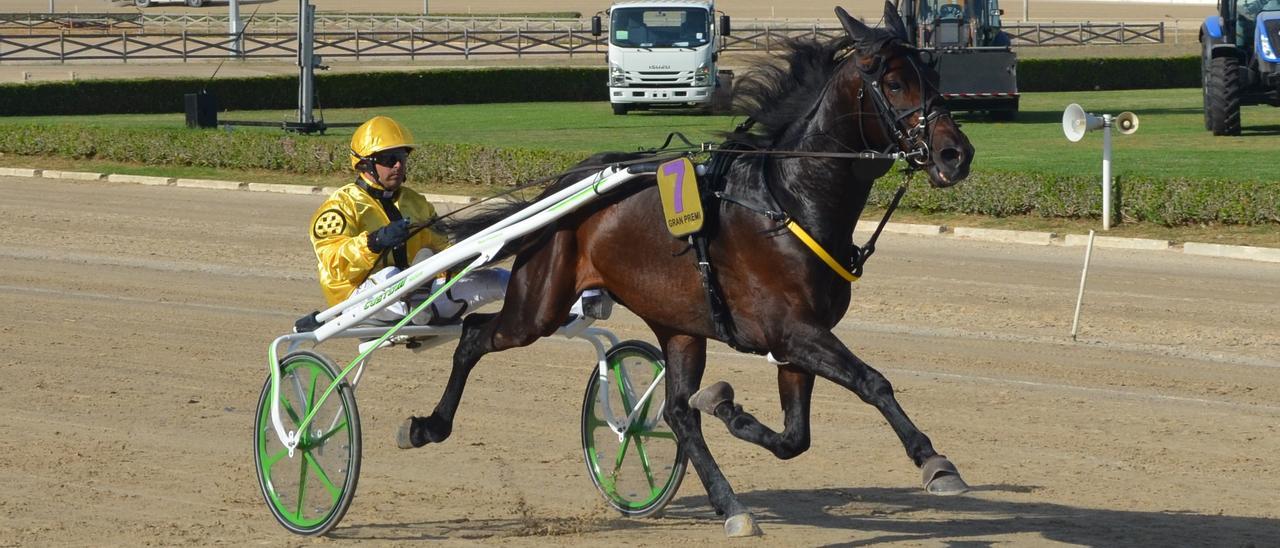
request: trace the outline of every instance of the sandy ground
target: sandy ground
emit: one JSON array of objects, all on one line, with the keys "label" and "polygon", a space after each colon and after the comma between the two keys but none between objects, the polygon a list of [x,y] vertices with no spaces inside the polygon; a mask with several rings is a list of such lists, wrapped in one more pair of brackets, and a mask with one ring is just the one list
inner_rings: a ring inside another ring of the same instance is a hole
[{"label": "sandy ground", "polygon": [[[1083,249],[1005,245],[887,234],[837,334],[893,381],[905,408],[976,489],[955,499],[927,496],[895,436],[873,409],[828,382],[816,387],[812,450],[787,463],[729,436],[718,422],[707,424],[708,442],[737,490],[760,518],[767,536],[737,545],[988,545],[1273,546],[1280,544],[1280,509],[1277,505],[1280,401],[1279,265],[1149,252],[1096,249],[1078,344],[1068,338]],[[250,450],[254,407],[265,373],[265,345],[320,302],[304,226],[321,197],[0,178],[0,324],[0,485],[0,546],[330,544],[334,540],[293,538],[273,521],[257,489]],[[454,543],[672,546],[723,542],[721,524],[692,476],[660,519],[624,520],[607,510],[583,471],[576,418],[593,354],[584,343],[552,339],[490,357],[476,370],[450,441],[414,452],[394,449],[394,429],[405,416],[431,410],[447,375],[447,352],[384,351],[359,389],[365,459],[357,497],[334,537],[345,544],[418,545],[424,540]],[[732,381],[742,404],[768,424],[780,425],[773,371],[763,360],[713,347],[707,379]],[[653,339],[636,318],[622,311],[604,324],[624,338]],[[338,341],[321,349],[348,358],[352,348]]]}]

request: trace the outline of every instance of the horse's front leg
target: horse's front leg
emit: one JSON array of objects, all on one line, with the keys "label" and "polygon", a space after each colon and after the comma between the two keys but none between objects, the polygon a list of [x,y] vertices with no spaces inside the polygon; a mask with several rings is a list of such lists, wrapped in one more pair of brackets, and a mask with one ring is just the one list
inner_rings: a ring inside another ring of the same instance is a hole
[{"label": "horse's front leg", "polygon": [[953,464],[935,451],[929,438],[916,427],[896,400],[891,384],[884,376],[856,356],[830,331],[814,324],[797,322],[787,332],[779,349],[774,356],[794,366],[834,382],[854,392],[865,402],[874,406],[882,413],[899,438],[912,461],[922,469],[924,486],[928,492],[941,495],[959,494],[969,490]]},{"label": "horse's front leg", "polygon": [[709,451],[701,430],[700,414],[688,404],[689,399],[700,384],[705,367],[706,338],[667,332],[655,329],[666,359],[666,403],[663,411],[664,417],[700,477],[712,504],[718,513],[729,516],[725,523],[726,534],[731,537],[758,535],[762,533],[745,505],[740,502]]},{"label": "horse's front leg", "polygon": [[813,374],[787,364],[780,364],[778,371],[778,386],[781,406],[784,412],[784,431],[778,433],[763,424],[755,417],[733,402],[733,390],[728,383],[720,381],[700,391],[690,399],[690,404],[701,411],[722,420],[731,434],[738,438],[764,447],[780,459],[794,458],[807,450],[810,445],[810,402],[815,378]]}]

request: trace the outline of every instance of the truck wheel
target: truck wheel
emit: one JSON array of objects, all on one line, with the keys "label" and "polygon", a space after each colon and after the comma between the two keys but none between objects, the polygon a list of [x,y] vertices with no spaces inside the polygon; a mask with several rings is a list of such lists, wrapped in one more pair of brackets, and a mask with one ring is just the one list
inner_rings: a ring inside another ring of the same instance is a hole
[{"label": "truck wheel", "polygon": [[1214,135],[1239,135],[1241,131],[1240,109],[1241,103],[1241,91],[1239,71],[1239,60],[1231,56],[1213,58],[1210,63],[1209,80],[1206,85],[1207,103],[1206,113],[1210,128]]},{"label": "truck wheel", "polygon": [[618,115],[623,115],[627,114],[630,109],[628,104],[620,103],[611,103],[612,110],[613,114]]}]

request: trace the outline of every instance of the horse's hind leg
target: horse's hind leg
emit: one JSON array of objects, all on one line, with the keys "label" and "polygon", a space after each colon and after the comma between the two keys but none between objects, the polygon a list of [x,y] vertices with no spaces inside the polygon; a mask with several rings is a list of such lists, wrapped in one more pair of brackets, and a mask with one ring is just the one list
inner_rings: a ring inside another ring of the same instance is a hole
[{"label": "horse's hind leg", "polygon": [[810,403],[814,382],[814,374],[783,364],[778,368],[778,388],[784,416],[784,430],[779,434],[763,424],[739,405],[734,404],[732,389],[727,383],[719,382],[699,392],[689,402],[701,411],[715,416],[723,421],[731,434],[740,439],[760,445],[781,459],[789,459],[804,453],[810,447]]},{"label": "horse's hind leg", "polygon": [[576,253],[572,231],[563,231],[555,234],[547,244],[519,256],[515,262],[502,310],[495,314],[471,314],[464,320],[461,336],[453,357],[453,365],[444,393],[431,415],[427,417],[411,417],[403,423],[397,435],[397,446],[407,449],[444,441],[451,433],[454,418],[470,372],[485,354],[531,344],[539,338],[553,334],[567,318],[575,295],[575,274],[573,269]]},{"label": "horse's hind leg", "polygon": [[731,537],[760,535],[760,531],[748,510],[738,499],[711,454],[702,435],[700,414],[688,405],[688,400],[699,385],[705,368],[706,339],[699,337],[664,332],[654,329],[664,351],[667,364],[666,383],[666,404],[664,408],[664,417],[699,476],[708,494],[712,505],[718,513],[729,516],[725,523],[726,534]]},{"label": "horse's hind leg", "polygon": [[775,356],[797,367],[832,381],[854,392],[865,402],[876,407],[887,420],[899,438],[912,461],[923,470],[924,487],[931,493],[945,495],[964,493],[968,489],[953,464],[935,451],[929,438],[916,427],[896,400],[890,382],[881,374],[856,356],[830,331],[813,325],[799,324],[789,330],[781,350]]}]

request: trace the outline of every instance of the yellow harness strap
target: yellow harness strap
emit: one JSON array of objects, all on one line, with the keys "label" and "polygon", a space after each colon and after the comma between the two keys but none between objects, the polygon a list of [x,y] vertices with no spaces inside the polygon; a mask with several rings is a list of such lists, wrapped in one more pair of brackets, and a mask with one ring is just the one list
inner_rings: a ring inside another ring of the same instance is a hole
[{"label": "yellow harness strap", "polygon": [[847,281],[852,283],[857,281],[860,278],[842,266],[805,231],[805,230],[792,220],[788,220],[786,227],[794,234],[816,255],[834,271]]}]

